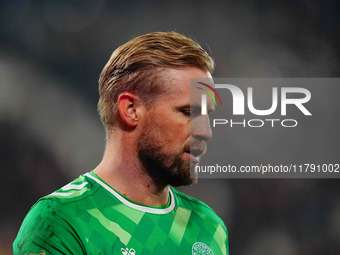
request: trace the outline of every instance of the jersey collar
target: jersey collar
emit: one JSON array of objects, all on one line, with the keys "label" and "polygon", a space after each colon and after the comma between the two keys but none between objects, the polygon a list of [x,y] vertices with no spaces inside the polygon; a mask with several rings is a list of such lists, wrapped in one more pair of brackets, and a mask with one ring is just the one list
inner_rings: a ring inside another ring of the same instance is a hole
[{"label": "jersey collar", "polygon": [[86,173],[85,176],[93,180],[99,184],[105,189],[113,195],[121,202],[127,206],[137,210],[149,213],[158,214],[166,214],[172,211],[175,207],[175,199],[172,191],[171,188],[169,192],[170,196],[170,202],[169,206],[165,208],[161,208],[151,207],[143,205],[137,204],[128,200],[103,181],[93,174],[89,173]]}]

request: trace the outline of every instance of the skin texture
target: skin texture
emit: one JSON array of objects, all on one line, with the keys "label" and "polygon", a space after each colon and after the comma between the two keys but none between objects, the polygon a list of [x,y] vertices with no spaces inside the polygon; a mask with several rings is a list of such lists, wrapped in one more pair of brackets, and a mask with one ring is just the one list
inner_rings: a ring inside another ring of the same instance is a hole
[{"label": "skin texture", "polygon": [[[191,184],[197,180],[190,175],[190,166],[195,166],[206,149],[206,143],[212,136],[208,115],[200,115],[200,98],[201,90],[194,90],[197,95],[190,97],[190,78],[211,78],[210,73],[194,67],[185,67],[181,68],[172,68],[165,71],[171,92],[161,96],[154,101],[152,107],[146,108],[138,96],[130,93],[124,93],[118,98],[119,122],[109,135],[105,152],[102,161],[94,171],[99,176],[113,188],[135,202],[149,206],[161,206],[167,204],[170,185],[176,186]],[[212,100],[208,100],[208,112],[214,111],[214,106]]]}]

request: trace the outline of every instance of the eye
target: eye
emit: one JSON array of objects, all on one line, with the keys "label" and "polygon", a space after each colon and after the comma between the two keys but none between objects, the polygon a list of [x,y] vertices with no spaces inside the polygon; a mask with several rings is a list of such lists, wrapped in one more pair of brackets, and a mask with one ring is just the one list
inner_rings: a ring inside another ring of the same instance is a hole
[{"label": "eye", "polygon": [[180,111],[184,114],[182,115],[189,116],[190,116],[191,112],[190,113],[190,109],[184,109]]}]

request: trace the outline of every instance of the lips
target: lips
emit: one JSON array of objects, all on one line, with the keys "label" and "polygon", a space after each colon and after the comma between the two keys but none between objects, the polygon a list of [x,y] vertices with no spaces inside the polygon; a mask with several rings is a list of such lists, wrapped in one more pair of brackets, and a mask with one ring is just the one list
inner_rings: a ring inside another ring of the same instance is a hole
[{"label": "lips", "polygon": [[205,153],[205,149],[201,147],[191,147],[193,148],[189,148],[191,149],[185,152],[188,153],[190,157],[190,161],[194,163],[198,163],[200,161],[200,157]]}]

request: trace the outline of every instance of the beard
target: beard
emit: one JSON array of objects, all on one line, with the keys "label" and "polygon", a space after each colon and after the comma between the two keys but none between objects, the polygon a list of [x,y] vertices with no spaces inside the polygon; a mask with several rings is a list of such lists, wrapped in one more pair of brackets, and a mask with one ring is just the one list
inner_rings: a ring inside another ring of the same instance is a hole
[{"label": "beard", "polygon": [[184,146],[180,152],[176,153],[166,153],[162,152],[163,146],[162,148],[161,143],[151,128],[142,133],[138,141],[138,157],[146,173],[151,177],[154,182],[158,184],[165,185],[169,184],[175,187],[193,184],[197,182],[197,173],[194,171],[196,164],[191,163],[190,161],[183,158],[183,153],[190,151],[190,145]]}]

